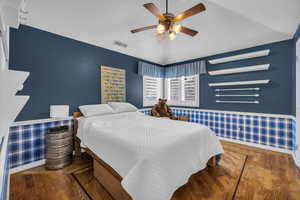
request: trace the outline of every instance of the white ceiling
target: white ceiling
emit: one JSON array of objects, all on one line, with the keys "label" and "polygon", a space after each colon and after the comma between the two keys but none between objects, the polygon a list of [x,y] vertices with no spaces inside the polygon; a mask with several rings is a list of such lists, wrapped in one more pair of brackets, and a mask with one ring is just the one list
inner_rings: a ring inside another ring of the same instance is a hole
[{"label": "white ceiling", "polygon": [[[130,33],[131,29],[157,24],[156,18],[142,6],[143,4],[151,2],[158,6],[162,12],[165,10],[165,0],[159,0],[49,0],[27,0],[27,10],[29,11],[27,24],[34,27],[71,38],[140,58],[160,64],[167,64],[216,54],[250,47],[273,42],[292,38],[295,31],[300,20],[300,0],[202,0],[170,0],[169,12],[177,14],[201,2],[206,5],[207,10],[200,14],[196,15],[181,22],[182,25],[186,26],[199,31],[198,35],[191,37],[180,33],[175,41],[168,41],[160,43],[155,39],[156,30],[150,30],[135,34]],[[127,48],[121,48],[113,44],[115,40],[128,44]]]}]

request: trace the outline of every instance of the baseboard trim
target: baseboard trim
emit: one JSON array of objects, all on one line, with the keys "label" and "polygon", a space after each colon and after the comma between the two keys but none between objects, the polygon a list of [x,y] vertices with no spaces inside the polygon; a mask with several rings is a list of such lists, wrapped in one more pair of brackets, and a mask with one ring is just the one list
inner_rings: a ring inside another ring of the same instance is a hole
[{"label": "baseboard trim", "polygon": [[6,195],[7,193],[6,200],[8,200],[10,199],[10,172],[8,175],[8,182],[7,187],[8,185],[7,190],[7,192]]},{"label": "baseboard trim", "polygon": [[20,172],[26,170],[40,166],[45,164],[45,159],[37,161],[24,165],[14,168],[13,168],[9,170],[9,174],[12,174]]},{"label": "baseboard trim", "polygon": [[293,151],[279,148],[273,147],[268,146],[259,144],[251,143],[238,140],[231,139],[222,137],[219,137],[220,140],[222,140],[234,143],[245,145],[249,146],[263,149],[272,151],[288,154],[292,154],[293,156]]},{"label": "baseboard trim", "polygon": [[300,160],[298,159],[297,158],[295,154],[296,153],[292,153],[293,159],[297,167],[300,169]]}]

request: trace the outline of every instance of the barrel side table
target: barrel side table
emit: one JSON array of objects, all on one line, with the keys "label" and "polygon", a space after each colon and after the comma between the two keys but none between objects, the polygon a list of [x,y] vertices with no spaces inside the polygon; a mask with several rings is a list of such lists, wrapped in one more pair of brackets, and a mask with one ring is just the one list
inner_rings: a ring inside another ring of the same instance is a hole
[{"label": "barrel side table", "polygon": [[72,163],[73,155],[73,131],[67,126],[60,126],[62,127],[51,128],[49,129],[47,134],[46,135],[46,139],[45,143],[46,147],[45,153],[46,163],[46,169],[52,170],[59,169],[60,169],[71,164]]}]

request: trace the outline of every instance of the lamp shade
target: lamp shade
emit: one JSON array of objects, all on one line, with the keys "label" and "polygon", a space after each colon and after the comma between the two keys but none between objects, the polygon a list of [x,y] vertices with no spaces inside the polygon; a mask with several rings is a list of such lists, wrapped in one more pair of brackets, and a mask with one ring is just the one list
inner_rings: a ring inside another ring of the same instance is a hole
[{"label": "lamp shade", "polygon": [[51,105],[50,108],[50,117],[53,118],[65,118],[69,117],[69,105]]}]

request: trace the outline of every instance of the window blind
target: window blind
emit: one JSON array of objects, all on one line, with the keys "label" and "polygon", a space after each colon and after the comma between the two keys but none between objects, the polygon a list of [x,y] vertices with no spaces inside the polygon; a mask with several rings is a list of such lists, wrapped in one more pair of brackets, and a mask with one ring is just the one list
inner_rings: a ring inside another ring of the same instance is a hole
[{"label": "window blind", "polygon": [[197,75],[193,75],[195,76],[191,76],[172,78],[167,78],[165,84],[166,82],[166,87],[165,93],[167,98],[170,105],[183,106],[199,106],[199,76]]},{"label": "window blind", "polygon": [[183,82],[183,89],[184,87],[183,96],[183,101],[196,101],[196,91],[198,87],[196,87],[196,80],[195,76],[190,76],[192,77],[186,77],[182,79],[184,79]]},{"label": "window blind", "polygon": [[151,77],[147,76],[144,76],[143,79],[143,91],[144,95],[143,102],[143,106],[151,106],[155,104],[159,98],[162,98],[162,87],[163,89],[162,83],[162,79],[160,78]]},{"label": "window blind", "polygon": [[172,78],[169,83],[170,87],[170,100],[173,101],[180,101],[181,99],[181,79],[179,78]]}]

